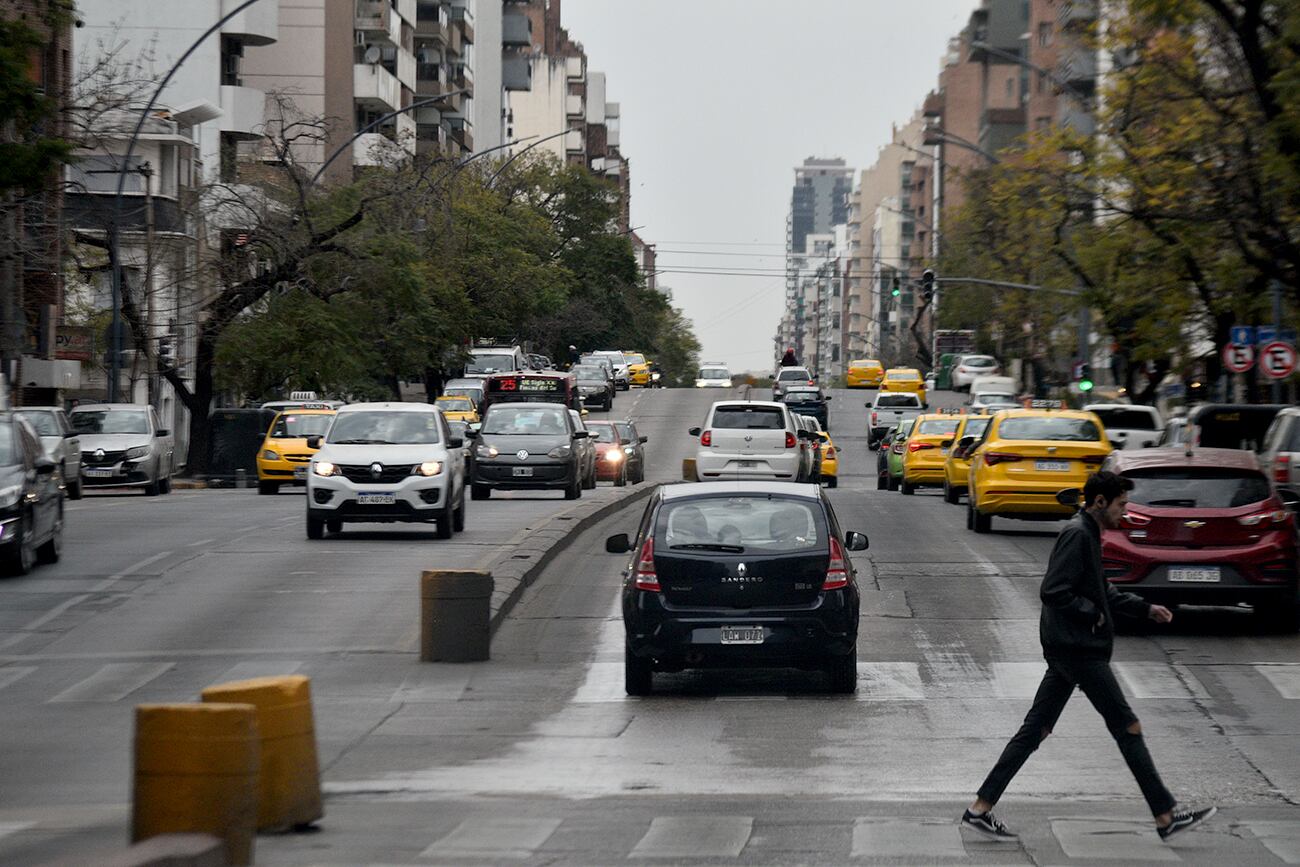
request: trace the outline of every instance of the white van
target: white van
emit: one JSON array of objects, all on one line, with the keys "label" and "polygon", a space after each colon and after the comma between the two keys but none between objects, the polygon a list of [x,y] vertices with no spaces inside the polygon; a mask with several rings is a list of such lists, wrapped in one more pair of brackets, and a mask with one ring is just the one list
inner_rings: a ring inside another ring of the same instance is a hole
[{"label": "white van", "polygon": [[970,403],[976,402],[976,396],[982,392],[994,392],[1015,395],[1018,389],[1014,377],[995,375],[978,376],[970,383]]}]

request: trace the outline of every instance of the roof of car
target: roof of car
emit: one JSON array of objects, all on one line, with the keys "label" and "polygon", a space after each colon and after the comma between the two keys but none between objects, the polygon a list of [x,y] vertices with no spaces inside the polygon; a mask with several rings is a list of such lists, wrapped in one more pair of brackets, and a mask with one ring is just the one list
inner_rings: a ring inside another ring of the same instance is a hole
[{"label": "roof of car", "polygon": [[816,486],[802,483],[765,481],[709,481],[664,485],[660,489],[665,500],[712,495],[741,495],[764,496],[776,495],[812,499],[819,497],[820,489]]},{"label": "roof of car", "polygon": [[783,403],[775,401],[747,400],[740,399],[734,399],[730,400],[718,401],[712,405],[715,409],[721,406],[749,406],[779,408],[785,408]]},{"label": "roof of car", "polygon": [[1178,446],[1178,447],[1136,449],[1131,451],[1123,450],[1113,452],[1111,459],[1116,470],[1120,472],[1157,467],[1205,467],[1246,470],[1259,470],[1260,466],[1256,454],[1250,451],[1235,449]]},{"label": "roof of car", "polygon": [[427,412],[437,409],[433,405],[421,402],[401,402],[391,401],[389,402],[376,402],[348,404],[338,409],[338,413],[350,413],[356,411],[376,411]]},{"label": "roof of car", "polygon": [[81,404],[73,408],[73,412],[84,410],[104,411],[121,410],[143,410],[148,409],[148,404],[120,403],[97,403],[95,404]]},{"label": "roof of car", "polygon": [[1065,409],[1036,409],[1019,408],[1017,409],[1008,409],[997,412],[995,417],[1002,418],[1037,417],[1061,417],[1092,420],[1092,413],[1083,410]]},{"label": "roof of car", "polygon": [[16,407],[11,411],[18,412],[31,410],[42,411],[61,411],[63,408],[59,406],[41,406],[25,405],[20,407]]},{"label": "roof of car", "polygon": [[1190,417],[1194,423],[1200,424],[1203,418],[1209,415],[1222,412],[1245,412],[1253,415],[1269,413],[1275,414],[1288,407],[1287,405],[1277,404],[1203,404],[1192,411]]},{"label": "roof of car", "polygon": [[1085,411],[1108,410],[1131,410],[1135,409],[1145,411],[1154,414],[1158,412],[1154,407],[1139,404],[1121,403],[1097,403],[1085,405],[1082,409]]}]

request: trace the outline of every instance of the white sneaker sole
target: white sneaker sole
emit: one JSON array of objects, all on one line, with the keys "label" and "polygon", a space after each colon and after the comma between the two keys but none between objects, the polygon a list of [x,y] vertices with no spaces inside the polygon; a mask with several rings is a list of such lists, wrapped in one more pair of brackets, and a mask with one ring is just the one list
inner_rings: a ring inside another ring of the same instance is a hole
[{"label": "white sneaker sole", "polygon": [[1008,843],[1019,843],[1021,839],[1017,836],[1007,836],[999,835],[991,831],[977,825],[959,819],[959,826],[964,829],[969,830],[980,835],[983,838],[997,842]]}]

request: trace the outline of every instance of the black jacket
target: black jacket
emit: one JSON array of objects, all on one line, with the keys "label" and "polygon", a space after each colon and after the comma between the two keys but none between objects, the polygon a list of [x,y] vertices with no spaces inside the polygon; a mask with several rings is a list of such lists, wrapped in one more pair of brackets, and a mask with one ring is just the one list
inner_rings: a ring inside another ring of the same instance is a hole
[{"label": "black jacket", "polygon": [[[1113,648],[1113,612],[1138,618],[1147,616],[1151,607],[1138,596],[1116,590],[1104,577],[1101,555],[1100,528],[1094,518],[1082,511],[1071,519],[1057,537],[1040,591],[1043,606],[1040,621],[1040,638],[1046,657],[1092,657],[1109,658]],[[1097,626],[1099,616],[1104,616],[1104,624]]]}]

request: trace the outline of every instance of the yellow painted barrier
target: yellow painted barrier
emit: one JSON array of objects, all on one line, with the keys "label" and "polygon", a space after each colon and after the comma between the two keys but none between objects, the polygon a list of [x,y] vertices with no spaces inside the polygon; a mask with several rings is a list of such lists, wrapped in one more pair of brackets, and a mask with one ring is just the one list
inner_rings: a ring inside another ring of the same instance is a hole
[{"label": "yellow painted barrier", "polygon": [[309,678],[299,675],[258,678],[210,686],[201,692],[203,702],[243,703],[255,706],[260,739],[260,763],[257,826],[259,831],[284,830],[310,824],[321,818],[323,812]]},{"label": "yellow painted barrier", "polygon": [[251,865],[257,814],[258,776],[260,753],[256,708],[249,704],[211,703],[137,705],[135,722],[132,842],[170,833],[207,833],[222,839],[230,864]]},{"label": "yellow painted barrier", "polygon": [[685,458],[682,462],[682,478],[684,481],[693,482],[699,481],[697,473],[696,459],[692,458]]}]

